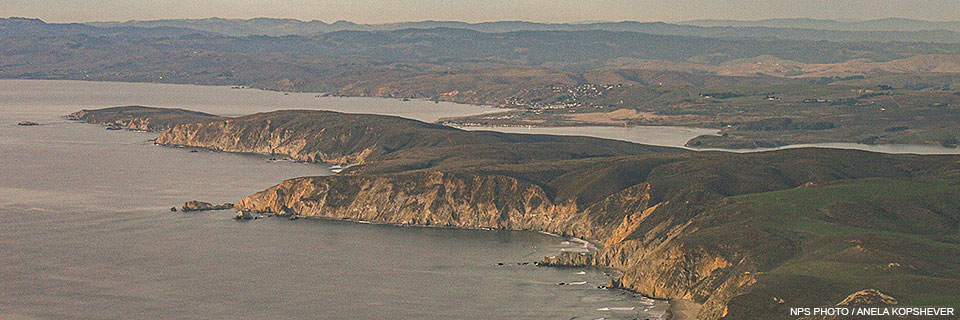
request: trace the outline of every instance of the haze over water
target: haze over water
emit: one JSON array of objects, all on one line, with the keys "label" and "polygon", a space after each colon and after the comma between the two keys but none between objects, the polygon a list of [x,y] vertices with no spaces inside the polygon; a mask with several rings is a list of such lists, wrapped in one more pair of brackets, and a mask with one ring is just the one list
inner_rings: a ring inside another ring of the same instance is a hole
[{"label": "haze over water", "polygon": [[[219,203],[232,202],[289,178],[332,173],[323,165],[270,161],[265,157],[153,146],[154,133],[105,130],[101,127],[65,121],[61,116],[80,109],[133,104],[184,108],[231,116],[287,108],[321,108],[350,112],[372,112],[405,116],[430,121],[440,117],[486,112],[487,108],[433,102],[346,98],[319,98],[309,94],[293,94],[215,87],[51,81],[0,81],[0,253],[0,318],[117,319],[144,318],[511,318],[648,318],[663,314],[665,303],[646,300],[620,291],[596,289],[610,279],[599,270],[542,268],[515,262],[531,262],[564,250],[582,250],[579,245],[536,233],[393,227],[323,220],[264,219],[241,223],[231,219],[232,212],[172,213],[169,208],[194,199]],[[25,120],[40,122],[42,126],[20,128],[15,123]],[[599,311],[604,308],[635,308],[628,311]],[[586,284],[558,286],[558,282]]]}]

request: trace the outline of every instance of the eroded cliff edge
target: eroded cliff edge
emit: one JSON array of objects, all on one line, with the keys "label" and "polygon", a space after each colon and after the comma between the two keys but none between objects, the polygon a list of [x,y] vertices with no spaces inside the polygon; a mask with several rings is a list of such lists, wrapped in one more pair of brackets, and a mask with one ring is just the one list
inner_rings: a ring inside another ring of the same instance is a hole
[{"label": "eroded cliff edge", "polygon": [[[567,266],[596,266],[616,269],[627,272],[616,282],[617,286],[651,297],[666,299],[687,299],[701,303],[714,302],[721,310],[724,302],[751,283],[752,278],[731,276],[733,270],[757,270],[748,258],[730,257],[703,248],[678,245],[673,238],[689,233],[685,223],[677,224],[669,214],[656,212],[661,208],[669,206],[669,202],[651,203],[650,185],[643,183],[629,187],[581,208],[574,199],[559,200],[551,197],[538,185],[504,175],[431,172],[375,176],[335,176],[292,179],[243,199],[234,206],[239,209],[291,215],[372,221],[402,225],[411,225],[541,231],[567,236],[585,238],[603,244],[603,248],[594,255],[567,253],[543,260],[544,265]],[[649,240],[633,239],[632,234],[642,228],[649,228],[646,234]],[[715,318],[719,315],[714,312],[704,317]],[[716,302],[707,299],[713,296]]]},{"label": "eroded cliff edge", "polygon": [[[593,255],[564,254],[544,259],[544,264],[602,266],[624,271],[616,285],[655,298],[690,300],[703,304],[698,318],[789,318],[789,306],[830,306],[852,293],[875,288],[904,302],[940,301],[960,295],[960,262],[942,258],[960,256],[960,203],[960,157],[894,156],[854,151],[807,149],[751,154],[697,153],[592,138],[518,135],[464,131],[399,118],[314,111],[281,111],[235,118],[200,117],[154,130],[163,132],[156,142],[230,151],[285,155],[303,161],[320,161],[355,165],[338,176],[294,178],[237,202],[238,209],[308,216],[354,219],[398,224],[543,231],[590,239],[604,246]],[[116,121],[90,110],[83,118]],[[131,114],[110,110],[128,120]]]},{"label": "eroded cliff edge", "polygon": [[[400,224],[541,231],[589,239],[603,245],[594,255],[566,253],[544,259],[544,265],[605,267],[624,271],[615,285],[653,298],[690,300],[703,305],[697,318],[714,319],[789,318],[788,305],[830,306],[853,292],[877,286],[905,297],[912,291],[897,280],[907,277],[930,289],[956,291],[948,286],[958,283],[956,274],[946,269],[940,253],[958,253],[956,233],[960,204],[949,200],[960,195],[957,179],[945,184],[925,179],[932,175],[957,175],[957,157],[902,157],[833,150],[795,150],[758,155],[700,154],[650,154],[589,161],[577,160],[553,162],[549,169],[537,163],[529,166],[500,166],[478,170],[443,172],[430,170],[376,175],[309,177],[289,180],[237,202],[236,207],[244,210]],[[864,197],[853,195],[843,201],[822,203],[812,208],[790,208],[824,197],[821,193],[858,192],[868,185],[906,194],[867,193]],[[864,277],[853,279],[838,278],[836,270],[798,272],[793,269],[828,263],[846,272],[867,269]],[[929,256],[902,249],[916,244],[939,254]],[[618,186],[605,193],[589,181],[601,181]],[[830,228],[845,230],[850,233],[820,234]],[[543,171],[567,168],[555,177]],[[890,268],[904,263],[911,260],[910,268]],[[934,241],[909,239],[907,234]],[[631,180],[623,178],[639,171]]]}]

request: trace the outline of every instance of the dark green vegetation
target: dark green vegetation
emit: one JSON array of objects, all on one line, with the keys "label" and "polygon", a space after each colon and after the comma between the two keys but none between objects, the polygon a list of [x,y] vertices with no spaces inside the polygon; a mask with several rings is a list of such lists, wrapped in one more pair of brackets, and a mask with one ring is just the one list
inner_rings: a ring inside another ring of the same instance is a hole
[{"label": "dark green vegetation", "polygon": [[[832,306],[861,289],[877,289],[896,298],[902,306],[960,306],[960,157],[893,155],[829,149],[800,149],[751,154],[697,153],[596,139],[469,132],[399,118],[311,111],[281,111],[234,118],[211,118],[207,115],[194,115],[197,123],[184,123],[165,130],[157,143],[197,146],[229,151],[276,154],[316,161],[327,159],[354,166],[337,176],[293,179],[238,202],[237,208],[291,214],[374,220],[388,223],[537,230],[591,238],[604,246],[594,255],[565,254],[544,262],[559,265],[591,265],[614,268],[625,272],[616,284],[652,297],[690,300],[702,305],[699,318],[764,319],[788,318],[790,307]],[[182,118],[185,111],[134,107],[86,111],[81,121],[113,124],[117,119]],[[755,124],[755,128],[791,128],[798,124],[774,121]]]},{"label": "dark green vegetation", "polygon": [[[802,294],[764,285],[740,300],[746,300],[759,295],[771,295],[794,301],[816,302],[807,296],[812,293],[820,293],[826,296],[837,295],[821,288],[842,288],[847,291],[859,290],[866,283],[881,291],[895,296],[904,305],[960,305],[960,237],[957,231],[960,213],[960,181],[955,170],[942,176],[915,180],[887,179],[867,179],[838,182],[812,187],[734,197],[728,207],[719,209],[735,216],[734,209],[751,214],[757,227],[791,234],[802,239],[797,256],[774,267],[761,276],[777,286],[794,286],[801,284],[818,288]],[[748,314],[748,307],[733,312]]]}]

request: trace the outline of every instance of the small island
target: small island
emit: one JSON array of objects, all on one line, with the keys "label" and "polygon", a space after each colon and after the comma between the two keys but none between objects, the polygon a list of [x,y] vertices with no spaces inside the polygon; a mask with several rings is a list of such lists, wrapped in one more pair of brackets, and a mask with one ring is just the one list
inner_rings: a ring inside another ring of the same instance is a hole
[{"label": "small island", "polygon": [[215,205],[211,203],[193,200],[185,203],[181,206],[181,211],[185,212],[198,211],[205,211],[222,210],[233,209],[233,203],[226,203],[219,205]]}]

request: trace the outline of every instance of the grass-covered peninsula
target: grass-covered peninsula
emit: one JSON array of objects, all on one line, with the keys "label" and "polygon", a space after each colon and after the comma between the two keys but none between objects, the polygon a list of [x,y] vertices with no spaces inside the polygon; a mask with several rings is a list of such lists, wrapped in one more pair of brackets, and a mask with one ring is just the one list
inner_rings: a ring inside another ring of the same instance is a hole
[{"label": "grass-covered peninsula", "polygon": [[[602,246],[593,254],[566,253],[543,259],[543,265],[608,267],[624,272],[614,285],[652,297],[693,302],[697,319],[790,319],[789,307],[834,306],[844,301],[880,305],[896,302],[899,306],[960,306],[960,174],[960,156],[891,155],[847,150],[801,149],[745,154],[689,151],[592,138],[471,132],[394,117],[297,110],[273,112],[230,118],[173,109],[123,107],[75,112],[73,119],[90,123],[161,132],[156,143],[286,156],[300,161],[329,162],[351,166],[339,175],[291,179],[238,201],[234,206],[244,210],[373,221],[397,224],[542,231],[585,238]],[[893,299],[875,299],[869,288]]]}]

